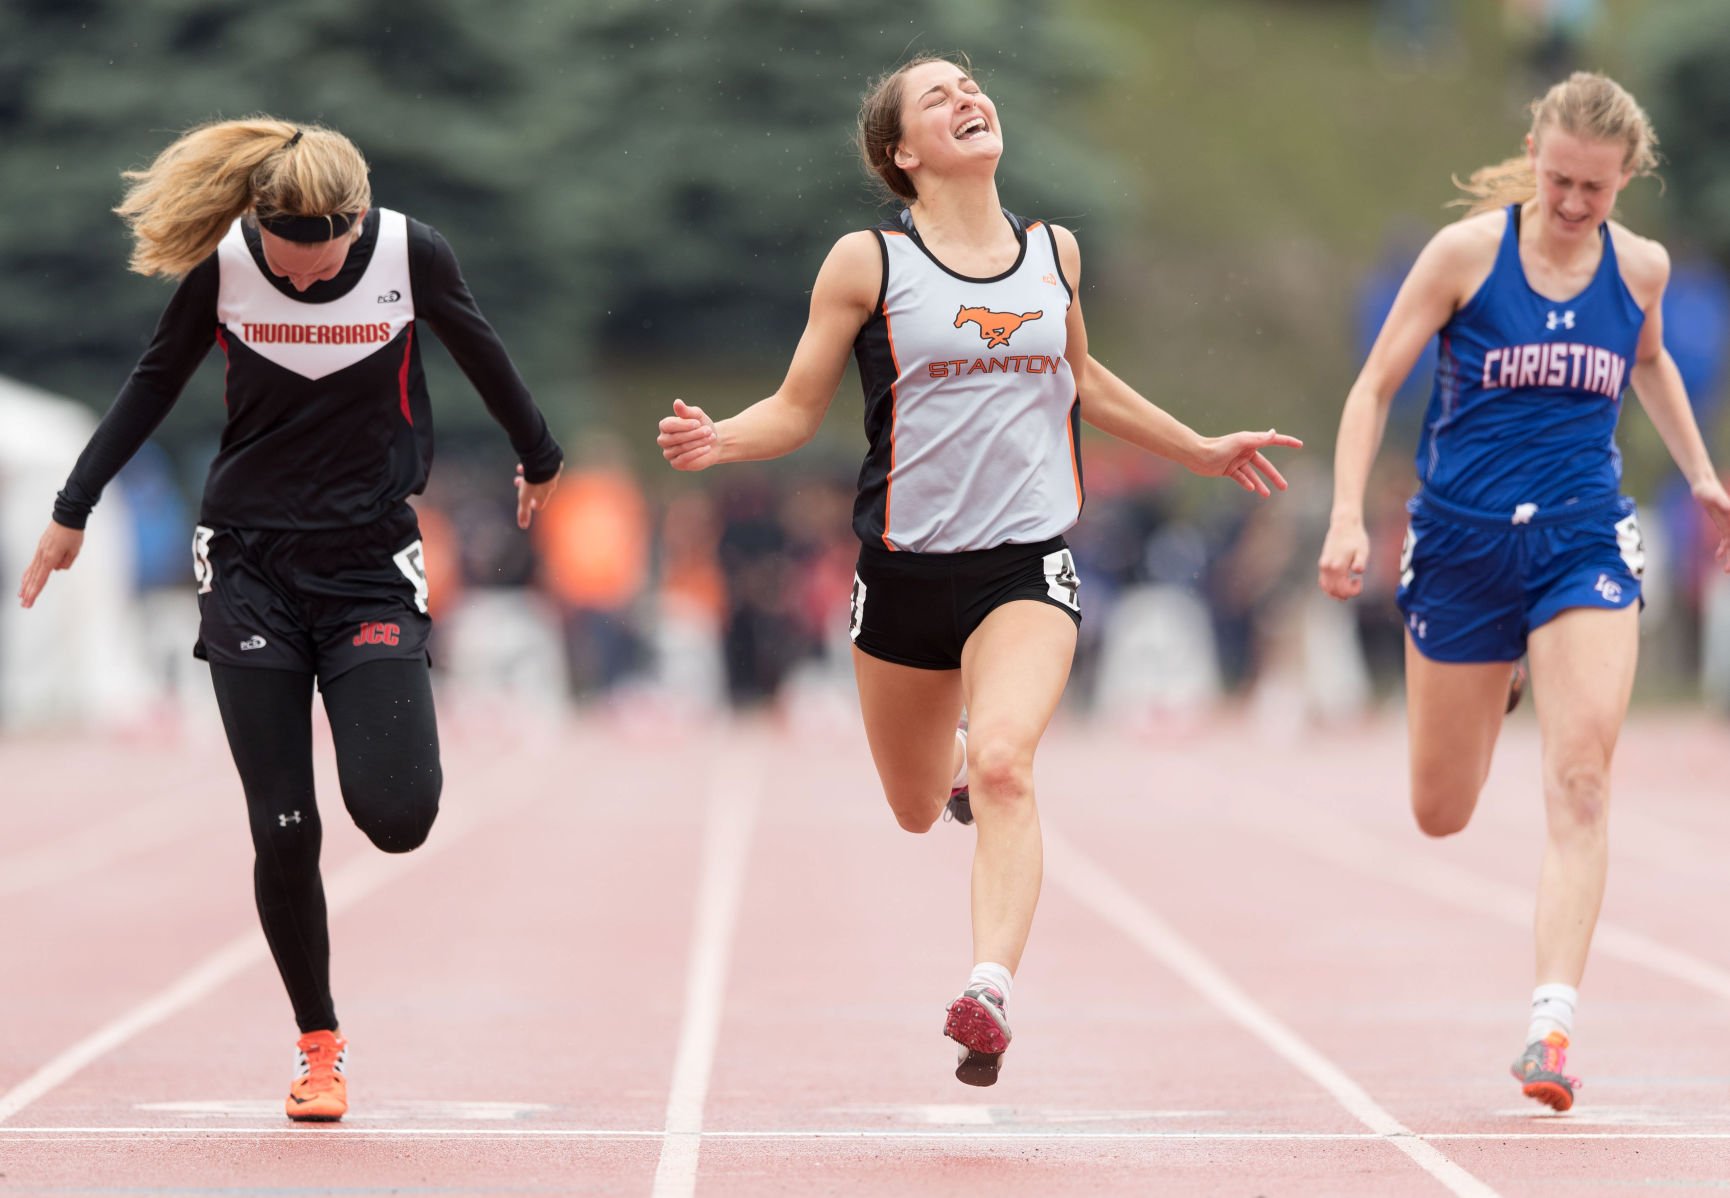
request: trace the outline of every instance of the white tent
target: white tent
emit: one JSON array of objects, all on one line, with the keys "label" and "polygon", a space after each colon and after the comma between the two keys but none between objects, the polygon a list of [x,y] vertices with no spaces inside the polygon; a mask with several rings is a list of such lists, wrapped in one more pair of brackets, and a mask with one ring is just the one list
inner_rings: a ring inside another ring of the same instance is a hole
[{"label": "white tent", "polygon": [[23,610],[16,597],[18,582],[52,513],[53,498],[97,423],[93,413],[77,403],[0,376],[0,616],[0,731],[128,721],[141,717],[155,696],[145,664],[137,609],[133,601],[133,542],[123,493],[112,485],[91,520],[83,551],[70,571],[55,572],[33,609]]}]

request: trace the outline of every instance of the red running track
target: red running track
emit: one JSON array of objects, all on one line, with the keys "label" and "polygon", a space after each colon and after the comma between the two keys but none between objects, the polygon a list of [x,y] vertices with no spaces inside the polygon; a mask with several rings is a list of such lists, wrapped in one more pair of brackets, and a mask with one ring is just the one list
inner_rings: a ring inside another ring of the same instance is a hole
[{"label": "red running track", "polygon": [[[1513,720],[1473,828],[1443,843],[1421,838],[1404,811],[1403,731],[1395,721],[1278,744],[1235,722],[1162,743],[1074,724],[1053,730],[1037,767],[1048,842],[1047,889],[1010,1009],[1018,1036],[993,1090],[955,1083],[941,1012],[967,973],[970,830],[946,824],[917,839],[894,828],[855,725],[795,732],[764,722],[660,732],[602,723],[518,728],[446,712],[446,809],[428,847],[403,859],[374,853],[326,799],[326,851],[338,1002],[351,1043],[351,1116],[339,1126],[295,1127],[280,1116],[295,1031],[250,908],[249,853],[237,785],[219,739],[206,730],[196,744],[0,740],[0,960],[8,966],[0,1034],[0,1194],[291,1193],[730,1195],[1650,1195],[1730,1189],[1730,944],[1723,935],[1730,819],[1721,781],[1727,730],[1694,714],[1641,714],[1619,748],[1611,887],[1569,1064],[1587,1079],[1574,1112],[1556,1117],[1522,1099],[1504,1070],[1518,1048],[1530,978],[1529,918],[1541,835],[1534,724]],[[319,782],[336,795],[324,748]]]}]

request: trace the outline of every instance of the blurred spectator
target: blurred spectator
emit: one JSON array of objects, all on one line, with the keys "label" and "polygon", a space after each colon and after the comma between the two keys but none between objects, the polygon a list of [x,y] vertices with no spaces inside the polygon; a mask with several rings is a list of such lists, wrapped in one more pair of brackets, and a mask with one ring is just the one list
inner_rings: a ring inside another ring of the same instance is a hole
[{"label": "blurred spectator", "polygon": [[780,520],[780,505],[772,483],[762,476],[748,475],[731,482],[721,499],[722,527],[719,543],[719,558],[726,587],[728,607],[723,638],[729,697],[735,706],[753,707],[773,698],[796,655],[787,631],[793,605],[790,586],[792,575],[787,533]]},{"label": "blurred spectator", "polygon": [[461,553],[453,523],[437,503],[424,497],[418,497],[414,502],[422,538],[422,563],[428,586],[427,602],[429,614],[434,620],[434,639],[438,636],[439,620],[455,611],[460,605],[464,588],[461,566]]},{"label": "blurred spectator", "polygon": [[442,452],[427,492],[428,500],[441,508],[449,521],[459,553],[460,576],[465,584],[476,587],[525,587],[533,580],[537,564],[532,539],[515,526],[515,493],[508,487],[512,469],[511,460],[488,455]]},{"label": "blurred spectator", "polygon": [[1103,655],[1109,651],[1107,632],[1116,605],[1123,593],[1145,581],[1152,556],[1148,547],[1169,519],[1173,501],[1172,464],[1113,439],[1100,436],[1086,439],[1082,453],[1087,500],[1078,524],[1066,535],[1081,579],[1084,618],[1080,626],[1068,696],[1092,695],[1097,703]]},{"label": "blurred spectator", "polygon": [[191,580],[192,514],[176,481],[172,461],[162,446],[152,439],[144,443],[115,479],[127,496],[135,550],[135,585],[140,592],[162,587],[182,587]]},{"label": "blurred spectator", "polygon": [[1296,736],[1307,722],[1332,722],[1360,715],[1370,696],[1369,678],[1351,611],[1315,590],[1316,556],[1327,526],[1330,494],[1325,465],[1300,457],[1284,470],[1291,490],[1280,502],[1247,506],[1232,538],[1216,560],[1209,580],[1217,626],[1232,639],[1231,652],[1221,654],[1238,669],[1231,681],[1252,688],[1256,717],[1269,731]]},{"label": "blurred spectator", "polygon": [[708,710],[725,702],[727,689],[721,637],[729,606],[726,585],[718,560],[719,522],[708,492],[692,490],[676,496],[665,506],[658,549],[658,580],[652,616],[643,632],[649,642],[653,683],[662,704],[677,703]]},{"label": "blurred spectator", "polygon": [[590,434],[582,439],[581,461],[567,471],[556,498],[530,528],[541,558],[540,575],[546,589],[559,606],[565,631],[566,659],[572,695],[582,697],[612,689],[639,665],[640,645],[632,610],[644,591],[648,573],[650,530],[648,511],[639,482],[626,463],[623,446],[611,436]]},{"label": "blurred spectator", "polygon": [[[1681,373],[1696,419],[1709,444],[1723,405],[1726,358],[1730,345],[1730,279],[1716,262],[1699,255],[1677,253],[1662,308],[1665,343]],[[1717,573],[1712,553],[1716,546],[1715,534],[1681,475],[1667,466],[1656,497],[1654,517],[1642,521],[1673,551],[1652,561],[1657,568],[1669,567],[1668,588],[1675,601],[1670,635],[1665,641],[1674,647],[1677,668],[1689,669],[1698,661],[1702,670],[1715,668],[1716,648],[1712,662],[1704,659],[1702,630],[1711,580]],[[1730,678],[1707,682],[1708,692],[1730,686]]]},{"label": "blurred spectator", "polygon": [[1409,522],[1405,504],[1416,485],[1402,458],[1397,469],[1382,469],[1373,474],[1365,505],[1365,520],[1371,551],[1360,598],[1345,606],[1355,620],[1357,635],[1372,684],[1379,693],[1403,691],[1405,642],[1404,623],[1394,602],[1401,569],[1404,540]]},{"label": "blurred spectator", "polygon": [[[1409,220],[1403,220],[1391,226],[1385,236],[1379,257],[1359,285],[1354,321],[1357,359],[1361,360],[1367,356],[1392,306],[1399,289],[1430,235],[1428,230]],[[1390,404],[1389,431],[1396,436],[1401,435],[1403,425],[1411,425],[1415,440],[1415,425],[1420,419],[1434,376],[1437,353],[1437,342],[1433,338],[1425,347],[1413,368],[1396,392]]]},{"label": "blurred spectator", "polygon": [[1261,673],[1266,653],[1271,646],[1270,631],[1281,604],[1305,579],[1299,579],[1299,570],[1307,564],[1307,544],[1301,544],[1292,503],[1246,506],[1235,512],[1227,524],[1218,553],[1208,568],[1207,591],[1226,684],[1234,688],[1251,683]]},{"label": "blurred spectator", "polygon": [[[851,588],[860,545],[851,530],[852,480],[844,476],[809,476],[797,481],[782,498],[782,522],[787,532],[791,579],[790,612],[795,656],[825,657],[836,635],[847,627]],[[850,653],[844,663],[851,676]]]}]

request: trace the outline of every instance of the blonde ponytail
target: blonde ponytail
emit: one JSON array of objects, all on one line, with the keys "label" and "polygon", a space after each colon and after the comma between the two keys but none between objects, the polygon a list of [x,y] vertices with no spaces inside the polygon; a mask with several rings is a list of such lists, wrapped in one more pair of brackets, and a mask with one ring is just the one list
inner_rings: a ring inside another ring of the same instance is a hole
[{"label": "blonde ponytail", "polygon": [[357,215],[371,204],[366,160],[344,135],[318,126],[297,126],[274,117],[258,116],[205,124],[184,133],[143,170],[123,172],[130,185],[116,211],[136,239],[129,267],[136,273],[180,278],[209,256],[237,216],[250,213],[256,216]]},{"label": "blonde ponytail", "polygon": [[1521,154],[1475,170],[1467,180],[1461,181],[1457,176],[1451,177],[1455,186],[1466,193],[1469,198],[1457,198],[1449,202],[1450,206],[1468,206],[1468,215],[1501,208],[1514,203],[1522,203],[1536,195],[1536,177],[1529,156]]},{"label": "blonde ponytail", "polygon": [[[1623,168],[1640,177],[1655,173],[1657,136],[1647,115],[1630,93],[1603,74],[1577,71],[1531,104],[1533,119],[1530,134],[1534,145],[1541,141],[1544,131],[1553,126],[1582,139],[1620,143],[1624,149]],[[1468,195],[1450,203],[1466,207],[1471,215],[1531,199],[1537,192],[1537,181],[1529,155],[1519,155],[1477,170],[1464,182],[1455,177],[1452,182]]]}]

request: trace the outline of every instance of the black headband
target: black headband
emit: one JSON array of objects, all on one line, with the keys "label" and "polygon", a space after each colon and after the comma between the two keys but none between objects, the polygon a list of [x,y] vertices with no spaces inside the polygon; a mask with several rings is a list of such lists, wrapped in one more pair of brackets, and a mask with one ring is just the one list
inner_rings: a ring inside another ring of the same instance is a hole
[{"label": "black headband", "polygon": [[332,240],[349,232],[354,222],[354,217],[339,213],[326,216],[298,216],[282,215],[259,218],[258,223],[262,228],[276,236],[296,243],[314,243]]}]

